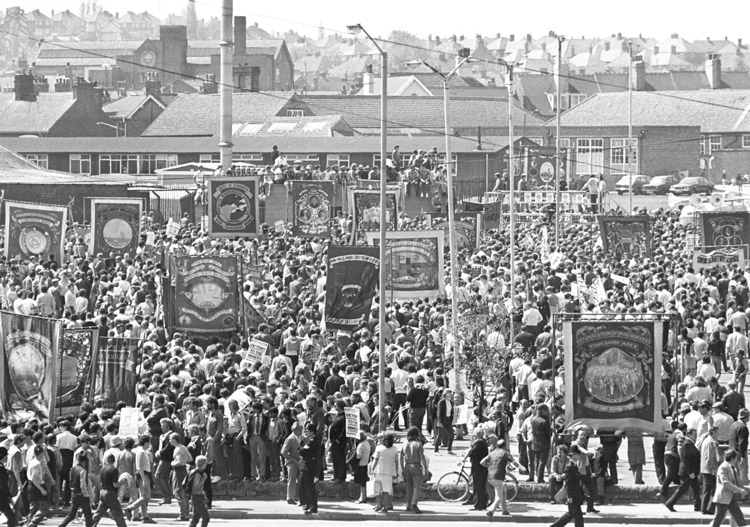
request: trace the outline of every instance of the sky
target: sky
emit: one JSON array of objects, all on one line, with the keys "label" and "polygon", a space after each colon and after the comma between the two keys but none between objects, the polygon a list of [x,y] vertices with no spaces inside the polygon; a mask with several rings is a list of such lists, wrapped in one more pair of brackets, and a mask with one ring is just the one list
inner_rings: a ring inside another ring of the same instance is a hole
[{"label": "sky", "polygon": [[[653,37],[664,41],[674,32],[689,40],[709,38],[719,40],[728,37],[733,40],[744,37],[744,41],[750,43],[747,21],[750,17],[750,0],[724,0],[719,11],[707,9],[707,4],[693,0],[630,0],[626,2],[608,2],[604,0],[578,0],[574,3],[555,0],[537,0],[533,2],[479,0],[469,5],[472,9],[459,9],[460,3],[443,0],[379,0],[368,2],[332,0],[286,0],[257,2],[234,0],[234,14],[247,16],[249,25],[255,22],[271,33],[283,32],[289,29],[311,36],[316,36],[318,25],[332,31],[346,32],[346,25],[361,23],[372,36],[386,38],[392,29],[406,30],[424,38],[429,34],[447,36],[455,34],[470,37],[480,34],[488,36],[516,34],[516,38],[531,33],[535,38],[551,31],[570,37],[607,37],[618,32],[628,36]],[[99,5],[114,14],[129,10],[140,12],[146,10],[162,18],[170,14],[182,14],[188,0],[129,0],[125,4],[116,0],[99,0]],[[77,14],[81,1],[75,0],[0,0],[0,7],[22,5],[27,12],[37,8],[46,13],[69,9]],[[221,13],[221,0],[195,0],[199,18],[219,17]]]}]

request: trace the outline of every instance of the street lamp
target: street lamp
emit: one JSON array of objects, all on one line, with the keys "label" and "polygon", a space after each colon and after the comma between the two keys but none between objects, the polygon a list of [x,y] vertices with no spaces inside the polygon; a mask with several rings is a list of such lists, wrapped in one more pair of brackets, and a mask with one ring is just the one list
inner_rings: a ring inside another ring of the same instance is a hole
[{"label": "street lamp", "polygon": [[444,126],[446,167],[447,175],[448,207],[449,239],[450,265],[451,293],[451,332],[453,336],[453,347],[454,369],[456,376],[456,384],[454,388],[457,393],[461,393],[461,387],[459,383],[459,356],[458,335],[456,323],[458,314],[457,294],[459,273],[458,271],[455,226],[455,216],[451,140],[451,134],[449,120],[449,82],[452,77],[457,74],[462,66],[471,59],[469,48],[463,48],[458,51],[460,60],[453,70],[445,74],[423,60],[411,61],[406,65],[411,66],[420,64],[425,66],[442,79],[443,83],[444,109]]},{"label": "street lamp", "polygon": [[120,135],[120,127],[109,123],[103,122],[96,122],[97,125],[102,126],[103,126],[115,129],[116,132],[116,136],[119,137]]},{"label": "street lamp", "polygon": [[385,328],[386,322],[385,311],[386,253],[387,219],[387,85],[387,54],[370,35],[361,24],[347,25],[348,32],[356,36],[362,32],[381,54],[381,134],[380,157],[381,170],[380,185],[380,205],[379,292],[380,303],[379,310],[379,340],[380,358],[378,366],[378,401],[380,430],[385,430],[389,418],[385,415],[386,398],[385,389],[385,363],[386,357]]}]

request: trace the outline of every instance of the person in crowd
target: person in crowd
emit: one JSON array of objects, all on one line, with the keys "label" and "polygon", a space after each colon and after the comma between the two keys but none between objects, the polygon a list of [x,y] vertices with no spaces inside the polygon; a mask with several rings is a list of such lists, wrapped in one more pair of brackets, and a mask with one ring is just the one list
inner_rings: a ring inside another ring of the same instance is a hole
[{"label": "person in crowd", "polygon": [[299,452],[301,445],[300,441],[303,425],[295,421],[291,427],[291,432],[285,439],[281,450],[281,454],[285,461],[285,465],[287,470],[287,503],[295,505],[299,497],[299,470],[301,458]]},{"label": "person in crowd", "polygon": [[306,434],[299,450],[300,462],[299,468],[300,472],[299,477],[299,492],[300,502],[306,515],[314,514],[318,512],[318,493],[315,484],[315,479],[319,470],[319,464],[318,457],[320,456],[321,444],[316,423],[311,422],[306,425],[305,430]]},{"label": "person in crowd", "polygon": [[424,449],[421,440],[421,432],[415,427],[410,427],[406,437],[407,441],[404,445],[400,453],[400,466],[406,488],[405,493],[406,510],[418,514],[422,514],[418,505],[421,487],[428,470],[428,463],[424,453]]},{"label": "person in crowd", "polygon": [[382,437],[382,442],[375,449],[371,469],[371,473],[374,477],[376,498],[375,512],[386,513],[393,508],[392,500],[393,494],[393,483],[399,474],[399,456],[398,451],[394,446],[394,435],[390,433],[385,433]]},{"label": "person in crowd", "polygon": [[188,475],[186,480],[185,487],[187,496],[192,506],[192,512],[189,527],[197,527],[199,520],[201,523],[201,527],[207,527],[210,520],[210,514],[207,505],[207,497],[205,493],[206,481],[210,478],[206,471],[208,460],[205,456],[199,455],[195,460],[195,466]]},{"label": "person in crowd", "polygon": [[695,444],[697,437],[697,431],[693,428],[687,430],[683,443],[679,450],[680,456],[680,472],[681,484],[675,493],[673,493],[665,503],[666,508],[675,513],[674,506],[684,494],[690,490],[692,494],[694,506],[694,510],[700,512],[701,508],[700,493],[700,466],[701,458],[700,453]]},{"label": "person in crowd", "polygon": [[505,481],[508,464],[517,469],[520,467],[506,448],[505,439],[499,439],[496,445],[480,463],[487,468],[488,474],[488,481],[495,491],[495,499],[492,504],[488,507],[486,514],[491,521],[499,506],[502,510],[502,515],[507,516],[511,516],[507,506],[507,499],[505,485]]},{"label": "person in crowd", "polygon": [[104,459],[104,463],[101,472],[101,483],[102,487],[99,504],[92,518],[92,526],[96,527],[104,516],[108,512],[118,527],[126,527],[126,524],[121,506],[117,496],[120,483],[118,470],[115,466],[115,454],[108,454]]},{"label": "person in crowd", "polygon": [[750,491],[742,487],[738,478],[737,471],[737,467],[738,457],[735,451],[730,450],[725,453],[724,460],[718,470],[716,488],[713,498],[713,502],[715,505],[715,512],[711,527],[719,527],[728,512],[737,525],[746,525],[745,519],[738,502],[738,498],[746,497]]}]

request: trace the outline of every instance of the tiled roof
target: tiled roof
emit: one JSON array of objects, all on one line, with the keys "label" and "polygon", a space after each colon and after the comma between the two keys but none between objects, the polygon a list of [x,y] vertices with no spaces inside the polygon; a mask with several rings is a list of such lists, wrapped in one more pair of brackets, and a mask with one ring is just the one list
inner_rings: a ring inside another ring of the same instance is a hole
[{"label": "tiled roof", "polygon": [[[750,90],[695,90],[697,91],[632,92],[633,109],[632,113],[634,126],[699,126],[702,133],[750,132]],[[561,125],[565,127],[628,127],[628,92],[598,94],[565,112],[561,116]],[[554,125],[554,120],[546,124]]]},{"label": "tiled roof", "polygon": [[122,118],[126,118],[128,117],[146,103],[146,101],[150,99],[156,102],[159,106],[166,107],[151,95],[139,94],[141,95],[127,96],[108,103],[103,106],[103,111],[113,117]]},{"label": "tiled roof", "polygon": [[303,137],[331,137],[335,134],[353,135],[353,132],[341,116],[332,115],[328,116],[292,117],[276,117],[266,122],[254,123],[241,123],[233,125],[233,133],[234,137],[243,136]]},{"label": "tiled roof", "polygon": [[[218,41],[214,40],[188,40],[187,54],[188,58],[214,55],[220,53],[220,47]],[[247,40],[246,45],[247,53],[252,54],[267,53],[277,55],[280,51],[285,43],[284,39],[264,39],[260,40]]]},{"label": "tiled roof", "polygon": [[[317,115],[340,114],[352,128],[380,128],[380,96],[318,96],[311,94],[299,98],[307,104],[312,112]],[[431,97],[426,96],[420,97],[403,96],[405,97],[388,97],[388,115],[389,127],[440,130],[444,128],[443,107],[443,96]],[[507,127],[507,98],[450,98],[450,119],[452,128],[480,127]],[[527,127],[539,126],[543,121],[532,113],[525,111],[514,104],[514,118],[517,124],[524,122]]]},{"label": "tiled roof", "polygon": [[[68,57],[73,58],[90,57],[93,53],[113,58],[119,55],[131,54],[143,44],[143,40],[135,40],[113,41],[99,40],[101,41],[69,42],[56,43],[54,42],[42,42],[37,55],[37,60],[43,58],[55,58]],[[99,61],[103,58],[99,56]]]},{"label": "tiled roof", "polygon": [[0,97],[0,134],[43,134],[48,133],[50,129],[65,113],[75,102],[71,93],[38,93],[36,102],[16,101],[14,93],[2,93]]},{"label": "tiled roof", "polygon": [[[220,108],[220,94],[179,94],[166,110],[162,112],[143,134],[143,136],[211,136],[219,133]],[[233,106],[232,123],[263,122],[277,115],[296,96],[291,92],[266,92],[262,93],[233,93]]]},{"label": "tiled roof", "polygon": [[[40,153],[52,154],[57,153],[207,153],[218,151],[218,137],[129,137],[111,138],[97,137],[83,138],[69,137],[41,138],[33,140],[16,138],[0,138],[0,146],[25,154]],[[277,145],[280,151],[286,153],[376,153],[380,151],[380,136],[290,137],[280,137],[234,136],[233,140],[235,153],[257,153],[270,152],[273,146]],[[402,136],[389,136],[388,141],[389,151],[397,144],[401,146],[402,151],[410,151],[414,149],[423,149],[428,150],[436,146],[440,152],[444,149],[444,137],[440,132],[433,135],[412,137]],[[508,136],[482,136],[482,152],[490,153],[496,152],[508,145]],[[453,137],[451,147],[454,153],[476,152],[477,141],[475,137]]]}]

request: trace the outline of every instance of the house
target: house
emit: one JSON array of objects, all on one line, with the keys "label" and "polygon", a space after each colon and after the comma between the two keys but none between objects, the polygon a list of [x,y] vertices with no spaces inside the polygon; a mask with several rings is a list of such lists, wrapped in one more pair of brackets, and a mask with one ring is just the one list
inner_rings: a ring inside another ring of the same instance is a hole
[{"label": "house", "polygon": [[[723,169],[731,174],[746,170],[750,162],[750,90],[709,90],[687,91],[632,91],[632,118],[634,145],[633,171],[645,175],[670,174],[686,171],[694,175],[703,174],[717,182]],[[581,176],[601,173],[611,181],[628,171],[627,147],[629,106],[629,95],[626,91],[594,95],[561,115],[561,144],[571,152],[572,173]],[[552,131],[556,125],[553,119],[544,126]]]},{"label": "house", "polygon": [[86,25],[84,19],[76,15],[69,10],[65,10],[53,14],[51,18],[53,23],[53,31],[59,35],[67,35],[71,36],[78,35],[84,32]]},{"label": "house", "polygon": [[103,105],[103,110],[117,126],[117,135],[121,137],[136,137],[141,135],[144,130],[149,127],[167,106],[157,98],[158,94],[147,93],[142,95],[126,96]]},{"label": "house", "polygon": [[[402,76],[389,77],[386,79],[388,96],[433,96],[436,94],[431,91],[414,75]],[[376,80],[370,72],[363,75],[363,84],[359,94],[364,95],[380,95],[382,88],[382,77]]]},{"label": "house", "polygon": [[[211,137],[219,134],[220,98],[218,94],[199,93],[201,94],[178,94],[174,100],[143,133],[144,137],[166,136],[173,137],[206,136]],[[234,125],[265,122],[275,117],[299,117],[315,115],[301,98],[292,92],[240,92],[233,95],[233,105],[232,120]],[[335,114],[335,112],[329,112],[325,115]]]},{"label": "house", "polygon": [[0,136],[7,137],[33,136],[42,137],[68,137],[115,136],[114,124],[102,108],[103,98],[103,91],[91,83],[79,79],[71,86],[70,81],[66,79],[56,83],[54,92],[37,92],[34,88],[34,76],[27,74],[16,74],[14,78],[14,92],[0,94]]}]

